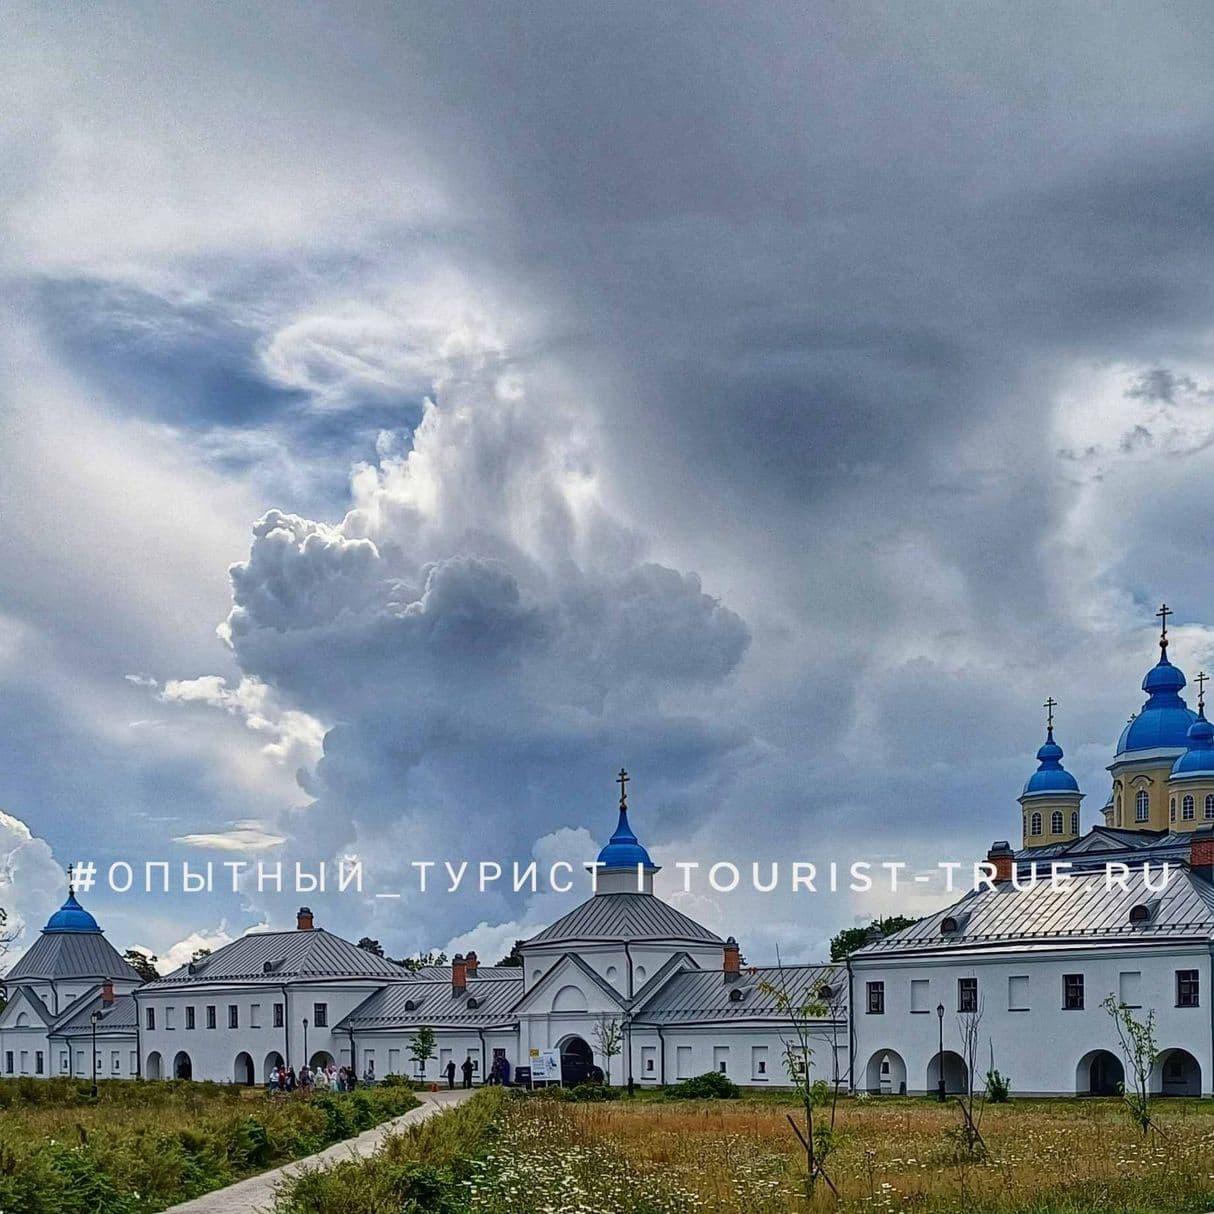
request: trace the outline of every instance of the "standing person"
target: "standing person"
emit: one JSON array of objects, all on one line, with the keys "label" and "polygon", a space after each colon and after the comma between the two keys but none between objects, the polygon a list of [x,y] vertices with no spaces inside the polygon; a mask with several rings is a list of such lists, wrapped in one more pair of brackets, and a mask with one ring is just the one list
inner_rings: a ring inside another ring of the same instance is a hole
[{"label": "standing person", "polygon": [[295,1069],[292,1067],[287,1069],[286,1080],[286,1089],[288,1093],[296,1091],[297,1083]]},{"label": "standing person", "polygon": [[373,1059],[368,1059],[364,1071],[362,1078],[365,1084],[372,1085],[376,1082]]},{"label": "standing person", "polygon": [[277,1069],[275,1077],[276,1081],[276,1087],[279,1092],[286,1092],[286,1084],[287,1078],[284,1064],[280,1064]]},{"label": "standing person", "polygon": [[456,1067],[453,1059],[450,1059],[445,1069],[445,1073],[447,1078],[449,1089],[454,1089],[454,1083],[456,1071]]},{"label": "standing person", "polygon": [[473,1064],[471,1058],[465,1058],[461,1068],[463,1076],[463,1088],[468,1089],[472,1088],[472,1084]]},{"label": "standing person", "polygon": [[315,1090],[319,1092],[327,1092],[329,1089],[329,1079],[326,1069],[322,1067],[318,1067],[314,1073],[313,1080]]},{"label": "standing person", "polygon": [[330,1090],[335,1090],[337,1082],[337,1070],[333,1061],[331,1059],[325,1068],[327,1080],[327,1084]]}]

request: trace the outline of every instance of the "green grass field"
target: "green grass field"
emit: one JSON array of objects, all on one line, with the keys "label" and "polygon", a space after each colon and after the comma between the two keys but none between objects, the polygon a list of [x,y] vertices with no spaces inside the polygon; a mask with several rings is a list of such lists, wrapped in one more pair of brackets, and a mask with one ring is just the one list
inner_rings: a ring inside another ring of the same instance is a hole
[{"label": "green grass field", "polygon": [[0,1210],[5,1214],[147,1214],[320,1149],[415,1107],[417,1099],[407,1087],[387,1087],[313,1096],[276,1096],[236,1086],[181,1082],[102,1082],[95,1102],[86,1082],[55,1079],[0,1081]]}]

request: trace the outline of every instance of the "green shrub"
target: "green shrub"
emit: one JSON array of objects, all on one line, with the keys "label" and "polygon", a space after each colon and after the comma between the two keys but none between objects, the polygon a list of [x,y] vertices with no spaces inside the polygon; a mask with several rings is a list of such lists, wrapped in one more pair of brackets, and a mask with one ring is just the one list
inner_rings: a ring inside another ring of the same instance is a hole
[{"label": "green shrub", "polygon": [[620,1090],[601,1083],[587,1081],[567,1089],[567,1098],[572,1101],[579,1102],[596,1102],[618,1100],[621,1095]]},{"label": "green shrub", "polygon": [[732,1099],[740,1096],[740,1089],[726,1075],[716,1071],[711,1071],[688,1079],[665,1089],[665,1097],[672,1099]]}]

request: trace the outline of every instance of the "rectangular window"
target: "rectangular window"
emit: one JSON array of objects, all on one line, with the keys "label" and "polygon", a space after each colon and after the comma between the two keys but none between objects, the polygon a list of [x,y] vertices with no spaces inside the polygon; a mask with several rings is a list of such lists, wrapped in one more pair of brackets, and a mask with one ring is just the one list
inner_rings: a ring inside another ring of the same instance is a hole
[{"label": "rectangular window", "polygon": [[255,1003],[250,1005],[250,1028],[257,1029],[261,1028],[260,1019],[261,1005]]},{"label": "rectangular window", "polygon": [[164,1010],[164,1029],[171,1030],[175,1028],[175,1007],[171,1006],[166,1006]]},{"label": "rectangular window", "polygon": [[213,1005],[206,1005],[206,1028],[212,1030],[217,1027],[217,1008]]},{"label": "rectangular window", "polygon": [[129,1057],[129,1075],[133,1077],[137,1074],[138,1068],[138,1060],[136,1051],[131,1051]]},{"label": "rectangular window", "polygon": [[1025,975],[1009,976],[1008,983],[1008,1011],[1029,1011],[1029,977]]},{"label": "rectangular window", "polygon": [[28,1074],[29,1070],[29,1050],[20,1050],[20,1068],[21,1074]]},{"label": "rectangular window", "polygon": [[6,1073],[11,1074],[14,1072],[14,1053],[11,1049],[5,1052],[5,1067]]},{"label": "rectangular window", "polygon": [[885,1009],[884,986],[884,981],[869,981],[867,985],[867,1014],[884,1014]]},{"label": "rectangular window", "polygon": [[642,1046],[642,1078],[654,1081],[657,1077],[656,1071],[657,1051],[656,1046]]},{"label": "rectangular window", "polygon": [[145,1024],[147,1030],[156,1030],[155,1008],[152,1006],[148,1006],[145,1011]]},{"label": "rectangular window", "polygon": [[327,1027],[327,1003],[315,1003],[313,1008],[314,1018],[314,1027],[320,1028]]},{"label": "rectangular window", "polygon": [[121,1069],[121,1053],[117,1050],[112,1050],[111,1069],[113,1073],[118,1073]]},{"label": "rectangular window", "polygon": [[1132,1008],[1140,1007],[1142,1003],[1141,984],[1141,971],[1128,971],[1119,973],[1118,992],[1118,1001]]},{"label": "rectangular window", "polygon": [[965,1013],[975,1013],[978,1009],[978,982],[976,977],[963,977],[958,979],[958,1011]]},{"label": "rectangular window", "polygon": [[910,1009],[912,1013],[926,1013],[930,1011],[930,981],[926,979],[912,979],[910,985],[911,1002]]},{"label": "rectangular window", "polygon": [[40,1050],[35,1053],[35,1072],[38,1076],[44,1074],[44,1052]]},{"label": "rectangular window", "polygon": [[228,1028],[235,1029],[239,1027],[239,1012],[238,1005],[228,1005]]},{"label": "rectangular window", "polygon": [[82,1076],[85,1074],[85,1064],[84,1055],[82,1050],[77,1051],[76,1059],[77,1073]]},{"label": "rectangular window", "polygon": [[751,1052],[752,1062],[752,1080],[765,1082],[768,1078],[767,1070],[768,1058],[768,1046],[752,1046]]},{"label": "rectangular window", "polygon": [[273,1027],[280,1028],[284,1026],[284,1005],[281,1003],[275,1003],[273,1006]]},{"label": "rectangular window", "polygon": [[728,1074],[729,1050],[729,1046],[714,1046],[713,1051],[713,1069],[722,1074]]},{"label": "rectangular window", "polygon": [[196,1030],[196,1008],[192,1005],[186,1007],[185,1012],[185,1024],[186,1030]]},{"label": "rectangular window", "polygon": [[388,1073],[395,1075],[402,1074],[400,1062],[400,1058],[401,1052],[399,1048],[389,1048],[388,1053]]},{"label": "rectangular window", "polygon": [[692,1047],[680,1045],[676,1047],[676,1078],[681,1080],[692,1078]]},{"label": "rectangular window", "polygon": [[1199,974],[1197,970],[1181,970],[1176,973],[1177,1007],[1199,1007]]},{"label": "rectangular window", "polygon": [[1064,975],[1064,1010],[1082,1010],[1084,1006],[1084,977],[1081,973]]},{"label": "rectangular window", "polygon": [[62,1052],[60,1058],[60,1069],[61,1073],[67,1073],[69,1069],[69,1056],[68,1052]]}]

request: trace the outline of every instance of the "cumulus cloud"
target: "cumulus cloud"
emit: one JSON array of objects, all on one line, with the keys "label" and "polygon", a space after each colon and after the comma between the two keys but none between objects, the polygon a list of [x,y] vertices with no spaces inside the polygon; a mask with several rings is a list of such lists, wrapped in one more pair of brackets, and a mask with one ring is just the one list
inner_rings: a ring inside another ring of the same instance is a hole
[{"label": "cumulus cloud", "polygon": [[25,822],[0,810],[0,905],[7,913],[6,931],[15,937],[9,952],[23,952],[50,915],[62,902],[65,895],[65,871],[55,862],[48,842],[34,835]]}]

